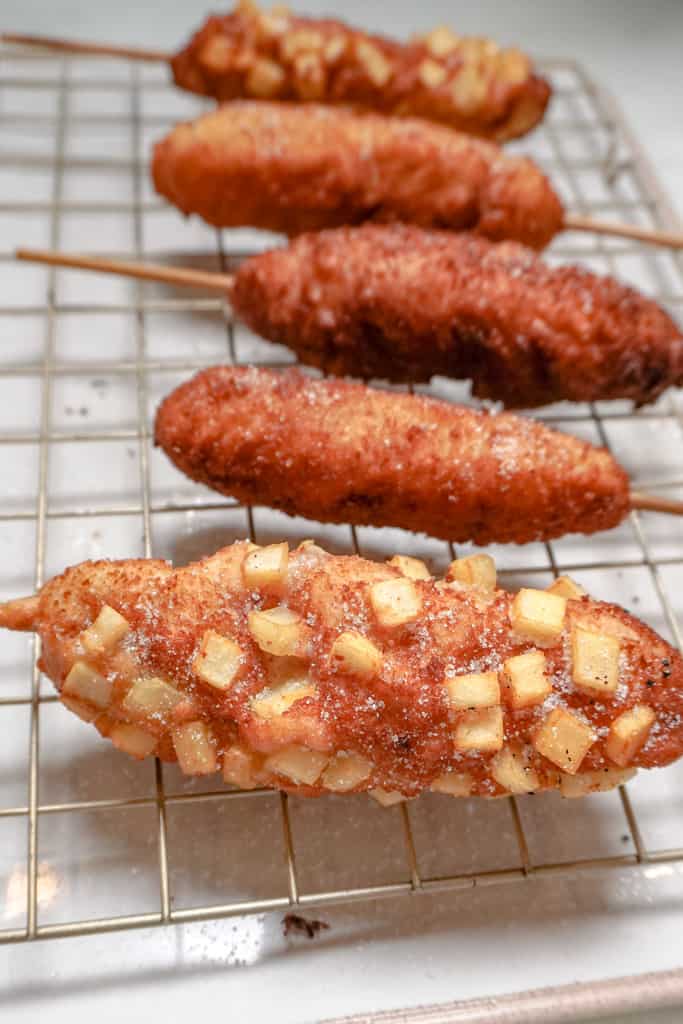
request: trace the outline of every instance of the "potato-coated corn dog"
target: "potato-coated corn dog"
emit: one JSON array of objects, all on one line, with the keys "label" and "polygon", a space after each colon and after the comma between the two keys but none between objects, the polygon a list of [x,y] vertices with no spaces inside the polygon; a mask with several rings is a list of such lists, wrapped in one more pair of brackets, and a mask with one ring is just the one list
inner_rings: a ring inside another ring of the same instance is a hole
[{"label": "potato-coated corn dog", "polygon": [[628,477],[607,451],[548,428],[536,421],[507,414],[493,415],[415,395],[384,392],[349,382],[312,380],[295,370],[280,372],[250,368],[216,367],[203,371],[168,396],[156,414],[155,440],[182,471],[207,486],[247,503],[268,505],[317,520],[409,528],[456,542],[524,542],[549,539],[570,532],[590,533],[617,525],[629,511]]},{"label": "potato-coated corn dog", "polygon": [[175,760],[188,775],[222,772],[226,781],[243,786],[266,785],[307,795],[368,790],[386,803],[430,789],[455,795],[493,796],[559,787],[567,795],[578,795],[622,782],[636,767],[665,765],[683,750],[683,659],[655,633],[616,606],[593,601],[567,578],[545,591],[524,588],[515,595],[495,588],[493,567],[471,558],[453,562],[444,581],[435,581],[417,561],[397,558],[384,565],[353,557],[332,557],[308,541],[292,553],[284,543],[259,548],[243,541],[178,571],[159,561],[85,562],[46,584],[37,596],[0,605],[0,626],[39,632],[42,668],[55,683],[63,703],[129,754]]},{"label": "potato-coated corn dog", "polygon": [[156,190],[185,213],[197,213],[211,224],[222,227],[247,225],[290,234],[364,221],[368,219],[413,222],[423,226],[473,230],[492,239],[512,238],[540,249],[562,228],[562,206],[545,176],[529,159],[504,154],[497,146],[424,121],[399,119],[321,105],[236,101],[175,129],[153,149],[152,173]]},{"label": "potato-coated corn dog", "polygon": [[252,3],[240,3],[228,16],[212,16],[170,62],[177,86],[222,100],[249,98],[346,103],[394,115],[415,116],[444,123],[471,134],[502,140],[525,134],[542,118],[550,95],[549,84],[535,73],[528,58],[517,49],[500,49],[494,42],[481,38],[462,38],[444,26],[406,44],[361,32],[339,21],[297,17],[281,6],[262,12]]},{"label": "potato-coated corn dog", "polygon": [[231,296],[236,313],[258,334],[294,349],[300,360],[334,374],[384,378],[396,381],[424,381],[436,374],[471,380],[474,395],[504,402],[508,407],[533,407],[560,400],[578,401],[631,399],[638,405],[652,401],[668,387],[683,384],[683,336],[666,312],[653,301],[614,280],[573,266],[550,268],[527,249],[513,243],[494,244],[479,238],[400,225],[367,225],[300,236],[285,247],[250,258],[238,270]]}]

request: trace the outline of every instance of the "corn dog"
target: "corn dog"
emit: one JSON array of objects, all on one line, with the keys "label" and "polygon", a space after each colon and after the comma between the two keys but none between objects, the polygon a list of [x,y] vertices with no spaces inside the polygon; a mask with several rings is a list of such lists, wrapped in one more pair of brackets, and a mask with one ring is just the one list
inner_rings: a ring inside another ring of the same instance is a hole
[{"label": "corn dog", "polygon": [[416,560],[396,559],[384,565],[353,557],[333,557],[308,541],[291,553],[285,543],[260,548],[241,541],[198,563],[176,570],[160,561],[86,562],[49,581],[36,596],[0,605],[0,625],[41,635],[41,667],[56,684],[62,703],[135,758],[156,755],[197,776],[221,771],[226,781],[245,787],[265,785],[313,797],[328,792],[369,791],[385,804],[430,789],[455,795],[494,796],[558,788],[569,797],[616,785],[630,776],[634,768],[664,765],[679,757],[683,748],[683,659],[666,642],[618,607],[592,600],[566,578],[545,591],[522,589],[515,595],[496,589],[492,561],[480,556],[453,562],[445,580],[435,581]]},{"label": "corn dog", "polygon": [[338,375],[349,374],[403,381],[423,381],[437,374],[472,380],[473,394],[515,407],[530,407],[560,400],[588,401],[623,398],[642,406],[683,381],[683,337],[672,319],[654,301],[608,277],[600,277],[578,267],[549,268],[516,243],[493,244],[479,238],[398,225],[367,225],[334,230],[297,238],[289,247],[255,256],[242,263],[236,274],[212,273],[143,262],[114,260],[31,249],[17,250],[18,259],[228,292],[236,314],[257,332],[296,351],[301,361]]},{"label": "corn dog", "polygon": [[295,351],[301,361],[333,374],[384,378],[396,381],[425,381],[438,374],[472,381],[473,394],[502,402],[509,407],[533,407],[561,400],[631,399],[638,405],[652,401],[669,387],[683,384],[683,337],[671,318],[653,301],[613,280],[573,266],[550,268],[531,252],[513,243],[493,245],[484,239],[399,225],[368,225],[301,236],[285,247],[253,257],[240,266],[230,297],[237,313],[254,331]]},{"label": "corn dog", "polygon": [[186,214],[195,213],[214,226],[225,227],[248,225],[290,235],[369,219],[414,222],[423,226],[473,230],[492,239],[513,238],[534,248],[543,248],[562,227],[563,207],[543,173],[527,158],[505,155],[497,146],[421,120],[395,118],[320,105],[235,101],[192,122],[178,125],[153,148],[152,174],[156,190]]},{"label": "corn dog", "polygon": [[543,116],[550,94],[549,84],[535,73],[528,58],[517,49],[501,49],[489,39],[462,38],[444,26],[406,44],[361,32],[339,21],[297,17],[281,6],[262,12],[253,2],[240,3],[231,14],[210,17],[179,53],[170,60],[174,81],[179,87],[221,100],[249,98],[346,103],[394,115],[415,116],[444,123],[465,132],[504,141],[527,133]]},{"label": "corn dog", "polygon": [[295,370],[280,372],[250,368],[213,367],[177,388],[159,407],[154,437],[175,465],[193,479],[245,503],[268,505],[317,520],[380,526],[398,526],[458,542],[524,542],[550,539],[569,532],[590,533],[617,525],[629,511],[628,477],[607,451],[552,430],[535,421],[507,414],[493,415],[415,395],[381,392],[353,382],[312,380]]}]

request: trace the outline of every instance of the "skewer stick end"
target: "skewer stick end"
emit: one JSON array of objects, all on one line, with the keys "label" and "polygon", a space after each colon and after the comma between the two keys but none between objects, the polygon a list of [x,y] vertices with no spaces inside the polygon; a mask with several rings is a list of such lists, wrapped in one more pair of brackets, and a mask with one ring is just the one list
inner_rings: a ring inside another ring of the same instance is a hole
[{"label": "skewer stick end", "polygon": [[38,616],[40,604],[40,595],[31,596],[0,603],[0,627],[15,631],[22,631],[31,632],[36,631],[38,623]]},{"label": "skewer stick end", "polygon": [[683,501],[675,499],[671,499],[636,491],[632,491],[630,495],[630,502],[632,510],[646,511],[650,511],[683,516]]},{"label": "skewer stick end", "polygon": [[164,51],[87,42],[26,34],[10,33],[0,33],[0,42],[8,44],[23,46],[63,53],[120,58],[148,62],[170,62],[173,55]]},{"label": "skewer stick end", "polygon": [[565,230],[583,231],[625,238],[675,249],[683,249],[683,232],[671,232],[658,229],[642,227],[635,225],[597,220],[582,215],[565,214],[563,226]]}]

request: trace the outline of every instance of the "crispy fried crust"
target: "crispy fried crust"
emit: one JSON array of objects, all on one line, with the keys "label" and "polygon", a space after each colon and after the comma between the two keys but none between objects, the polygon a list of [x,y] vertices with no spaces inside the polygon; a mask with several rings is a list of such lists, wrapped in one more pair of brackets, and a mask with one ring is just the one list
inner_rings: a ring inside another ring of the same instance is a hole
[{"label": "crispy fried crust", "polygon": [[589,533],[615,526],[629,511],[628,477],[606,450],[551,430],[537,422],[508,414],[492,415],[418,396],[383,392],[350,382],[313,380],[294,370],[279,372],[217,366],[204,371],[172,393],[159,408],[154,437],[174,463],[191,478],[246,503],[264,504],[317,520],[380,526],[396,526],[427,533],[456,542],[525,542],[556,537],[569,532]]},{"label": "crispy fried crust", "polygon": [[[31,607],[32,626],[42,637],[41,665],[66,700],[65,678],[76,661],[110,685],[107,707],[90,709],[98,730],[120,744],[122,721],[152,737],[153,752],[173,761],[179,727],[204,732],[209,770],[234,762],[236,751],[248,769],[246,783],[286,788],[309,796],[322,794],[330,776],[321,774],[339,752],[351,753],[369,768],[351,789],[396,791],[412,796],[452,771],[467,781],[470,793],[493,796],[504,792],[493,751],[463,750],[457,734],[472,712],[454,704],[447,687],[464,674],[499,672],[506,659],[535,649],[533,643],[516,633],[512,593],[426,579],[411,580],[419,605],[417,616],[402,625],[382,624],[373,601],[373,584],[407,579],[396,568],[351,557],[331,557],[309,542],[291,553],[278,591],[246,581],[244,560],[252,547],[240,542],[199,563],[174,571],[159,562],[82,563],[47,584]],[[648,734],[641,736],[639,749],[616,762],[620,770],[666,764],[679,756],[683,747],[683,664],[682,657],[652,631],[617,607],[584,598],[567,601],[560,630],[542,649],[551,690],[542,702],[514,711],[504,688],[492,697],[503,725],[504,748],[522,758],[530,779],[529,789],[555,787],[568,777],[536,747],[548,717],[569,711],[580,728],[591,730],[588,748],[568,767],[572,778],[581,781],[585,773],[615,770],[608,734],[614,721],[636,705],[649,716]],[[587,697],[573,681],[573,637],[578,628],[619,639],[618,686],[608,697]],[[255,641],[248,613],[281,603],[298,615],[305,642],[296,659],[264,654]],[[204,682],[196,660],[208,629],[239,645],[242,661],[230,686],[219,691]],[[142,676],[159,678],[175,688],[179,701],[155,713],[130,711],[130,685]],[[103,653],[86,648],[83,633],[106,604],[125,618],[130,632]],[[332,645],[349,629],[374,644],[378,658],[371,672],[360,675],[337,657]],[[255,712],[254,697],[272,695],[274,686],[293,673],[306,681],[307,692],[286,711],[267,718]],[[314,769],[304,784],[267,759],[276,752],[290,758],[293,748],[299,763],[314,754]],[[28,627],[15,605],[8,611],[0,605],[1,625]],[[87,698],[71,708],[88,718]]]},{"label": "crispy fried crust", "polygon": [[550,97],[550,85],[535,73],[528,58],[517,49],[502,49],[488,39],[460,38],[444,27],[405,44],[358,31],[339,21],[294,17],[282,7],[271,12],[259,11],[255,4],[242,4],[230,15],[210,17],[171,62],[175,82],[179,87],[224,101],[239,98],[257,98],[351,104],[393,115],[416,116],[443,123],[464,132],[501,141],[525,134],[541,120]]},{"label": "crispy fried crust", "polygon": [[632,399],[637,405],[652,401],[668,387],[683,384],[683,337],[669,316],[653,301],[614,280],[576,267],[548,267],[527,249],[513,243],[492,244],[484,239],[399,225],[368,225],[302,236],[283,248],[254,257],[241,266],[231,298],[237,312],[258,334],[292,348],[304,362],[334,374],[419,382],[438,374],[472,380],[474,395],[502,401],[509,407],[533,407],[559,400]]},{"label": "crispy fried crust", "polygon": [[156,190],[187,214],[196,213],[211,224],[222,227],[248,225],[291,235],[365,220],[402,221],[452,229],[469,229],[494,239],[513,238],[538,249],[545,246],[562,226],[562,206],[542,172],[529,159],[505,155],[494,145],[424,121],[394,118],[313,104],[305,105],[238,101],[177,127],[154,147],[152,173]]}]

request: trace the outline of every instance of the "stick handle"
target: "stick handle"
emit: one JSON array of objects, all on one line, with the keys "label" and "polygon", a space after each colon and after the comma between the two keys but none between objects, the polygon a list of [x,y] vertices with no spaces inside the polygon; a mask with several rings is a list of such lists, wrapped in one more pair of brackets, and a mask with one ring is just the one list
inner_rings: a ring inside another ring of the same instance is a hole
[{"label": "stick handle", "polygon": [[4,628],[17,631],[37,631],[38,615],[40,604],[40,598],[37,594],[31,596],[0,603],[0,628]]},{"label": "stick handle", "polygon": [[138,279],[203,288],[223,292],[231,290],[234,280],[233,275],[182,268],[175,268],[159,264],[117,260],[68,254],[53,250],[40,250],[23,248],[16,251],[15,255],[18,260],[40,263],[54,266],[114,274]]},{"label": "stick handle", "polygon": [[676,515],[683,515],[683,501],[674,499],[662,498],[658,496],[637,492],[631,492],[631,508],[637,510],[645,510],[659,512]]},{"label": "stick handle", "polygon": [[677,232],[668,232],[655,229],[644,228],[634,225],[603,221],[577,215],[564,215],[564,229],[583,231],[626,238],[676,249],[683,249],[683,233]]},{"label": "stick handle", "polygon": [[166,52],[156,50],[118,46],[39,36],[8,33],[1,33],[0,41],[13,44],[36,47],[59,52],[98,56],[119,57],[134,60],[153,62],[169,62],[172,55]]}]

